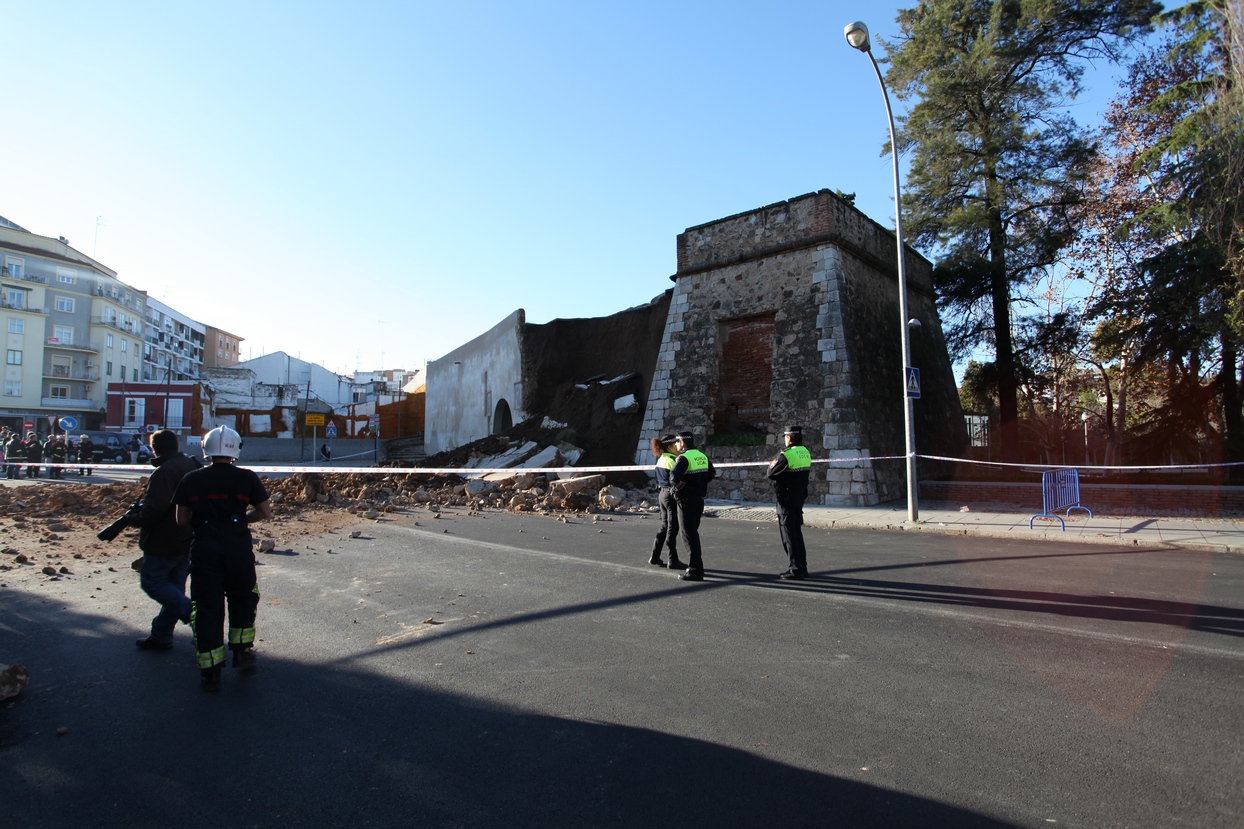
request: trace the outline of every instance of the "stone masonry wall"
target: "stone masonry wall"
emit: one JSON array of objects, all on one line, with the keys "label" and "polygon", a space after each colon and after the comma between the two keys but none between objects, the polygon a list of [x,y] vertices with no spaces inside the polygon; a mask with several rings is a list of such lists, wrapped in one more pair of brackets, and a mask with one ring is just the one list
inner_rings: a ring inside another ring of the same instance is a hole
[{"label": "stone masonry wall", "polygon": [[[870,456],[903,453],[901,348],[893,235],[826,190],[686,230],[678,239],[679,267],[635,461],[651,463],[646,441],[657,433],[690,429],[702,444],[713,436],[721,372],[720,331],[732,321],[772,313],[773,358],[768,445],[753,447],[704,447],[716,462],[770,459],[776,453],[784,425],[800,424],[814,456],[851,460],[815,467],[810,502],[864,506],[904,496],[903,461],[872,461]],[[928,437],[917,443],[918,451],[934,454],[955,453],[953,424],[963,422],[932,298],[929,263],[910,251],[906,262],[911,312],[928,332],[917,359],[913,341],[913,365],[922,366],[930,406],[917,416],[929,421]],[[709,496],[748,501],[772,501],[772,489],[761,468],[722,470]]]}]

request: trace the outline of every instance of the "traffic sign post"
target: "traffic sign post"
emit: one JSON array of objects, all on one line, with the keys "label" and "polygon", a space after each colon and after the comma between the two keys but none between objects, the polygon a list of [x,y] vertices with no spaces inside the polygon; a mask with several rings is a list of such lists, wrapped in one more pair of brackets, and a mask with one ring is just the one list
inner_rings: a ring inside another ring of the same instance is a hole
[{"label": "traffic sign post", "polygon": [[921,397],[919,368],[906,367],[906,394],[908,398],[917,399]]}]

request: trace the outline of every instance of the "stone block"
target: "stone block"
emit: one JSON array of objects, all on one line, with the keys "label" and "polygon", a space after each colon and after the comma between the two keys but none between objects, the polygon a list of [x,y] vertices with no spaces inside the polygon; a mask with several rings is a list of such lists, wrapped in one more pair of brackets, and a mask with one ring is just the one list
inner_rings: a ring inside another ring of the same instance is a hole
[{"label": "stone block", "polygon": [[570,494],[588,492],[598,492],[604,483],[604,475],[592,475],[563,479],[555,481],[550,484],[550,491],[563,497]]}]

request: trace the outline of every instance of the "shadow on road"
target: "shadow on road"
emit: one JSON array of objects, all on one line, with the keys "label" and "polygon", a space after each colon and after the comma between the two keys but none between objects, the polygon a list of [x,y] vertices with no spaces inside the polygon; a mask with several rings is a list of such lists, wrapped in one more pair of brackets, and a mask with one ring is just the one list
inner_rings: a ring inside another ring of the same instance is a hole
[{"label": "shadow on road", "polygon": [[362,827],[680,826],[992,827],[1010,825],[945,804],[791,766],[710,742],[638,728],[534,714],[392,678],[412,671],[425,674],[429,665],[414,662],[420,648],[386,654],[385,675],[333,665],[307,664],[265,656],[259,672],[249,678],[228,670],[221,694],[201,693],[187,640],[165,653],[138,653],[113,619],[77,613],[20,591],[11,591],[0,610],[0,662],[19,661],[30,669],[31,685],[0,712],[0,796],[15,823],[28,827],[309,826]]}]

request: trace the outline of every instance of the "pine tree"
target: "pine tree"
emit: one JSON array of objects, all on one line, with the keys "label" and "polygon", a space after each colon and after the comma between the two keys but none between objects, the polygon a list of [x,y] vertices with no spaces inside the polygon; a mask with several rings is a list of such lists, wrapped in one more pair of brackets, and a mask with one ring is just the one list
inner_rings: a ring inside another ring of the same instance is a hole
[{"label": "pine tree", "polygon": [[1011,328],[1011,305],[1018,287],[1032,282],[1054,264],[1075,233],[1071,213],[1094,153],[1093,144],[1064,109],[1080,90],[1084,63],[1092,59],[1117,59],[1124,43],[1146,31],[1160,6],[1150,0],[927,0],[898,14],[901,36],[889,53],[888,82],[901,100],[914,101],[902,123],[900,144],[913,150],[904,206],[915,244],[942,254],[935,273],[941,302],[953,324],[949,339],[963,343],[990,341],[994,347],[1003,459],[1017,459],[1019,450],[1017,398],[1019,374]]}]

